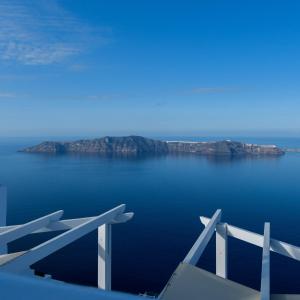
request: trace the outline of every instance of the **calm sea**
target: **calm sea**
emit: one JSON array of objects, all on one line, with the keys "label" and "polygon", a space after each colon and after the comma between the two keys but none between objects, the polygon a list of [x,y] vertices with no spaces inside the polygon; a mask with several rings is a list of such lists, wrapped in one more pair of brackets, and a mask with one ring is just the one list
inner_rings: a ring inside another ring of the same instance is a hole
[{"label": "calm sea", "polygon": [[[127,210],[135,213],[134,219],[127,223],[113,226],[113,256],[112,275],[113,289],[132,292],[148,292],[159,293],[179,263],[185,256],[203,228],[199,220],[199,215],[210,216],[220,207],[223,211],[223,220],[240,227],[262,233],[264,221],[270,221],[272,237],[300,246],[300,153],[290,153],[278,158],[240,159],[218,158],[208,158],[194,155],[127,158],[118,158],[76,155],[47,155],[18,153],[17,150],[41,141],[37,139],[0,139],[0,182],[8,187],[8,224],[17,224],[60,209],[65,211],[64,218],[72,218],[97,215],[122,203],[127,204]],[[96,285],[97,269],[97,236],[95,231],[35,265],[36,270],[51,274],[57,279],[89,285]],[[259,289],[261,266],[261,249],[230,238],[229,243],[229,278],[255,288]],[[271,253],[271,292],[300,292],[300,262]],[[300,139],[284,138],[241,138],[238,140],[268,144],[275,144],[285,147],[300,147]],[[52,236],[48,235],[25,238],[10,244],[10,252],[30,247]],[[199,266],[214,272],[215,264],[214,240],[212,241],[200,261]]]}]

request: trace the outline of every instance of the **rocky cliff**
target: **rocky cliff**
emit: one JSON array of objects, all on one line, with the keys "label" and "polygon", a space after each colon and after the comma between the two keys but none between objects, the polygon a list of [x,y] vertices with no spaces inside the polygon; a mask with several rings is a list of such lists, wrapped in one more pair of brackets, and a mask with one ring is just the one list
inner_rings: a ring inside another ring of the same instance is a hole
[{"label": "rocky cliff", "polygon": [[35,153],[88,153],[111,154],[124,154],[128,155],[145,154],[156,154],[179,153],[192,153],[206,155],[229,155],[233,156],[244,155],[280,155],[284,154],[284,151],[273,145],[264,145],[246,144],[238,142],[230,141],[204,142],[181,142],[177,141],[171,142],[150,139],[138,136],[129,136],[127,137],[105,137],[97,139],[85,140],[80,140],[72,142],[44,142],[38,145],[21,150],[22,152]]},{"label": "rocky cliff", "polygon": [[178,153],[196,153],[206,155],[267,155],[280,155],[284,154],[284,151],[274,145],[265,145],[247,144],[239,142],[232,141],[226,140],[227,141],[207,142],[168,142],[168,146],[169,152]]},{"label": "rocky cliff", "polygon": [[167,143],[162,141],[145,138],[137,136],[130,136],[126,137],[105,137],[97,139],[85,140],[80,140],[72,142],[44,142],[38,145],[21,150],[22,152],[41,153],[87,153],[116,154],[159,154],[168,152],[168,147]]}]

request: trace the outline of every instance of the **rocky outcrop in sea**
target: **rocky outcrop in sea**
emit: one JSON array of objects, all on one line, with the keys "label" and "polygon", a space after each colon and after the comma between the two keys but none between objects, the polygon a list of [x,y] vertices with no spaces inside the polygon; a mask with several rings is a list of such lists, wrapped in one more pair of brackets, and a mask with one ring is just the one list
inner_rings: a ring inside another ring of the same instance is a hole
[{"label": "rocky outcrop in sea", "polygon": [[106,137],[95,139],[86,139],[69,142],[63,142],[47,141],[35,146],[22,149],[21,152],[34,153],[51,153],[55,154],[62,153],[89,153],[130,155],[145,154],[166,154],[171,153],[175,154],[186,153],[191,153],[205,155],[228,155],[232,156],[251,155],[255,156],[262,155],[269,155],[276,156],[285,154],[283,150],[274,145],[264,145],[248,144],[227,140],[223,141],[209,142],[164,141],[151,139],[139,136],[113,137]]}]

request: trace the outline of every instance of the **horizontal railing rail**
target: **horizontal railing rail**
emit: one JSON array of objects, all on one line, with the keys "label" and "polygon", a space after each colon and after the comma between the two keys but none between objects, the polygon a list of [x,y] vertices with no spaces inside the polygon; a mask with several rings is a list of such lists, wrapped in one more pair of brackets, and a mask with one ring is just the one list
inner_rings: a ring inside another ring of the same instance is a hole
[{"label": "horizontal railing rail", "polygon": [[[264,236],[260,234],[249,231],[226,223],[227,227],[227,235],[229,236],[257,246],[262,248],[264,241]],[[283,255],[296,260],[300,261],[300,247],[296,246],[290,244],[276,239],[270,238],[270,251]],[[200,218],[201,222],[204,226],[208,226],[211,219],[206,217],[201,216]]]},{"label": "horizontal railing rail", "polygon": [[12,227],[4,231],[0,232],[0,246],[29,234],[32,232],[48,225],[55,221],[59,220],[62,216],[63,215],[63,211],[61,210],[56,212],[55,212],[29,222],[24,224]]},{"label": "horizontal railing rail", "polygon": [[[90,217],[71,219],[66,219],[57,221],[53,221],[48,224],[47,226],[43,227],[40,228],[29,233],[27,234],[37,234],[47,232],[62,231],[69,230],[95,218],[97,216],[92,216],[94,217]],[[112,220],[107,223],[109,224],[113,224],[124,223],[128,221],[133,217],[134,213],[130,212],[126,213],[124,213],[119,215]],[[1,239],[1,234],[11,230],[19,227],[23,225],[22,224],[20,225],[14,225],[4,226],[0,227],[0,237]]]},{"label": "horizontal railing rail", "polygon": [[[92,231],[112,220],[118,215],[123,213],[125,209],[125,205],[121,205],[105,213],[91,219],[47,241],[27,251],[14,259],[9,261],[1,266],[1,270],[4,271],[20,272],[28,268],[33,264],[38,261],[44,258],[63,247],[69,244]],[[1,262],[1,256],[0,259]]]}]

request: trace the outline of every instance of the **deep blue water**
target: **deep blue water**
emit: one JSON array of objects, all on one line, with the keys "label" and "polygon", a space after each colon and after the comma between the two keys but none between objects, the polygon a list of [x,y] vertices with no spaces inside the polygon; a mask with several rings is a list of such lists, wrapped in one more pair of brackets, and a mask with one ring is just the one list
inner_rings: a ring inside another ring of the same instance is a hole
[{"label": "deep blue water", "polygon": [[[8,224],[21,223],[59,209],[64,209],[66,218],[93,216],[122,203],[126,203],[128,211],[135,211],[135,218],[127,224],[113,225],[113,289],[132,292],[159,292],[163,287],[180,261],[184,258],[203,228],[199,220],[199,215],[211,216],[218,207],[223,209],[223,219],[231,224],[262,233],[264,221],[270,221],[272,237],[300,246],[300,186],[299,182],[300,168],[300,153],[290,153],[278,158],[245,159],[209,158],[194,155],[127,158],[114,158],[94,156],[24,154],[16,152],[20,148],[37,143],[39,139],[0,139],[0,183],[8,186]],[[97,236],[94,232],[35,265],[36,270],[51,274],[57,279],[90,285],[96,285],[97,267]],[[259,289],[261,265],[261,249],[230,238],[229,245],[229,278]],[[300,262],[271,253],[271,292],[300,292]],[[241,138],[245,142],[274,143],[284,147],[300,147],[300,139],[282,138]],[[215,264],[214,240],[212,241],[200,261],[198,265],[214,272]],[[10,244],[11,251],[29,247],[52,235],[36,236],[34,240],[26,238]]]}]

